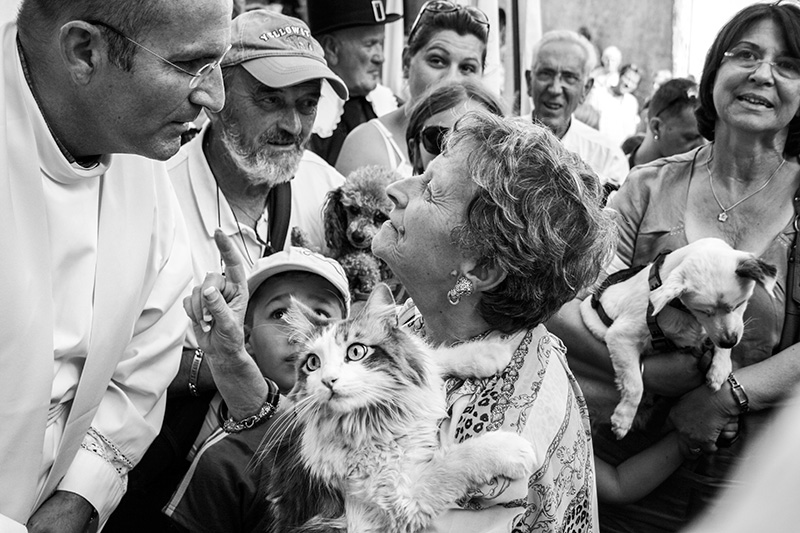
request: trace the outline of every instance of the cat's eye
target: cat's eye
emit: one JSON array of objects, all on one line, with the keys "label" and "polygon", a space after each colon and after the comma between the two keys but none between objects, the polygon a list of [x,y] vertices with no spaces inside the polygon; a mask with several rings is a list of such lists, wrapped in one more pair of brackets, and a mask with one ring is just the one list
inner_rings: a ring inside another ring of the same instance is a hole
[{"label": "cat's eye", "polygon": [[350,361],[358,361],[362,359],[371,353],[372,353],[372,348],[360,343],[354,343],[348,347],[347,352],[347,359]]},{"label": "cat's eye", "polygon": [[304,365],[307,371],[312,372],[320,368],[321,363],[319,358],[316,354],[311,353],[308,356]]}]

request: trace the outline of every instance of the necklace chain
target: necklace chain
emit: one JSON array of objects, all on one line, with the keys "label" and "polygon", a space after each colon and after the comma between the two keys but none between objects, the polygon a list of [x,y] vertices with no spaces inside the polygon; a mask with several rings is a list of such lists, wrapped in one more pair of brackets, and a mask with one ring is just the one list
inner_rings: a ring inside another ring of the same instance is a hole
[{"label": "necklace chain", "polygon": [[737,201],[729,207],[724,207],[716,194],[713,184],[713,175],[710,166],[713,156],[713,151],[712,156],[709,160],[706,167],[709,177],[709,183],[712,194],[721,211],[717,216],[717,221],[724,223],[729,219],[728,212],[765,189],[787,161],[783,158],[782,161],[769,177],[758,189]]}]

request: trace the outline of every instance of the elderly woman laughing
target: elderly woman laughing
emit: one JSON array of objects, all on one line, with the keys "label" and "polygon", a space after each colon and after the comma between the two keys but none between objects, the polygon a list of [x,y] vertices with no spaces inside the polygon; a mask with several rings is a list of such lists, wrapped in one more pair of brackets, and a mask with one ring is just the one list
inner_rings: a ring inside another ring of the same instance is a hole
[{"label": "elderly woman laughing", "polygon": [[448,138],[444,152],[431,163],[424,174],[393,183],[387,191],[395,206],[373,243],[374,253],[386,261],[413,297],[401,310],[401,320],[433,344],[455,344],[477,338],[491,338],[507,343],[516,349],[510,365],[495,378],[448,382],[447,392],[450,417],[442,425],[443,442],[460,442],[486,431],[501,429],[514,431],[532,441],[539,461],[530,480],[494,480],[438,518],[431,531],[597,531],[595,485],[588,415],[583,397],[566,363],[564,345],[541,324],[596,277],[612,251],[611,222],[600,208],[601,191],[596,177],[546,129],[527,122],[507,120],[481,112],[472,112],[461,118]]}]

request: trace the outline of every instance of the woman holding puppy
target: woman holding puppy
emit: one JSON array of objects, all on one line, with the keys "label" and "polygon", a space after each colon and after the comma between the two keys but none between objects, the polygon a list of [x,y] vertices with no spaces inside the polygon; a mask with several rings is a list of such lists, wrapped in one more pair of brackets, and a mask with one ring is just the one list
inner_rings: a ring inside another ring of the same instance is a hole
[{"label": "woman holding puppy", "polygon": [[[754,4],[743,9],[720,31],[707,55],[700,87],[699,130],[711,143],[693,151],[634,169],[617,195],[610,200],[609,207],[618,214],[619,244],[611,271],[652,262],[659,253],[707,237],[720,237],[736,249],[750,252],[779,268],[774,300],[759,286],[750,300],[745,315],[747,323],[742,341],[733,349],[734,373],[716,394],[702,382],[707,362],[685,354],[663,354],[644,358],[645,390],[679,398],[668,417],[688,449],[707,453],[688,463],[648,497],[633,505],[600,507],[602,531],[662,532],[679,530],[702,509],[725,483],[746,442],[761,430],[770,410],[800,379],[800,347],[793,346],[795,331],[790,327],[784,332],[786,299],[793,296],[786,282],[795,235],[796,201],[800,207],[800,58],[800,7],[790,3]],[[587,395],[590,409],[601,411],[604,403],[617,401],[607,351],[584,328],[573,301],[548,326],[567,340],[571,365]],[[615,464],[647,446],[661,435],[661,428],[634,431],[619,442],[610,434],[608,418],[599,416],[593,422],[597,456]],[[738,416],[740,438],[734,442],[718,440],[724,425]]]}]

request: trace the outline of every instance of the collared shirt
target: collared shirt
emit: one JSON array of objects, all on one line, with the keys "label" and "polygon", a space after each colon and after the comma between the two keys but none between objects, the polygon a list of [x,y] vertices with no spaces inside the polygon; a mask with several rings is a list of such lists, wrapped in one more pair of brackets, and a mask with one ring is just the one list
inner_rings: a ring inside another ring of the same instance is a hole
[{"label": "collared shirt", "polygon": [[621,148],[601,133],[573,117],[569,128],[561,140],[565,147],[579,155],[594,171],[600,179],[602,184],[610,183],[619,186],[623,183],[629,171],[628,162]]}]

